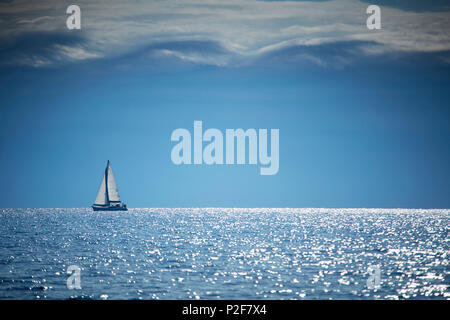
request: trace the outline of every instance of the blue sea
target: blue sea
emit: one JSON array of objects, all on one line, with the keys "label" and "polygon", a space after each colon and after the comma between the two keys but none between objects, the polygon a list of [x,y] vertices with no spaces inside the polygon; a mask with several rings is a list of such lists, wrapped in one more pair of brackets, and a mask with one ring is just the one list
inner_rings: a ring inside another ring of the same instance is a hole
[{"label": "blue sea", "polygon": [[[225,208],[131,209],[127,212],[96,212],[84,209],[0,209],[0,299],[450,299],[449,237],[450,210],[388,209],[229,209]],[[68,266],[80,267],[80,289],[67,288]],[[379,270],[378,285],[371,288],[367,280],[374,275],[370,268]]]}]

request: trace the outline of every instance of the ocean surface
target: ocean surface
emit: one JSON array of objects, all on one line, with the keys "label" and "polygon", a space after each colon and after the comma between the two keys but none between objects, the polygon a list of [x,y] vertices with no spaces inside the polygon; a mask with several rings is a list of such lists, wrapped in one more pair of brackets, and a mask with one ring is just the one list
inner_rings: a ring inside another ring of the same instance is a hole
[{"label": "ocean surface", "polygon": [[[386,209],[192,209],[131,209],[127,212],[94,212],[90,209],[0,209],[0,299],[450,299],[449,236],[450,210]],[[67,268],[72,265],[80,267],[80,289],[67,289]],[[377,273],[369,270],[379,269],[379,282],[372,282]]]}]

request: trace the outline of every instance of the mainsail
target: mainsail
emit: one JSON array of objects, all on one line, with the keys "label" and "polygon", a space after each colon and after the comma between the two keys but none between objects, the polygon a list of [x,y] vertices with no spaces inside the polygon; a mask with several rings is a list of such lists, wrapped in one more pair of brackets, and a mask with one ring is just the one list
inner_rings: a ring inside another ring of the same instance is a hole
[{"label": "mainsail", "polygon": [[103,178],[98,191],[96,199],[94,204],[99,205],[108,205],[112,202],[120,202],[120,198],[117,187],[112,170],[111,166],[109,161],[108,161]]},{"label": "mainsail", "polygon": [[111,202],[120,202],[120,198],[117,187],[116,182],[114,178],[113,172],[109,162],[108,160],[107,173],[107,188],[109,200]]}]

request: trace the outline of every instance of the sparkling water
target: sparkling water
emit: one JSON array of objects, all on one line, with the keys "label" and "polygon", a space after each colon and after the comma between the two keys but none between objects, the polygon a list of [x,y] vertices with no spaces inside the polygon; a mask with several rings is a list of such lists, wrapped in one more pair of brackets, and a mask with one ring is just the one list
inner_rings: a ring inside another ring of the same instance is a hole
[{"label": "sparkling water", "polygon": [[[90,209],[0,209],[0,298],[5,299],[443,299],[450,298],[449,238],[450,210],[390,209],[270,209],[185,208],[179,209],[131,209],[126,212],[94,212]],[[81,267],[80,280],[81,289],[69,289],[67,285],[69,265]],[[378,276],[370,270],[379,269]],[[376,275],[378,282],[370,282]]]}]

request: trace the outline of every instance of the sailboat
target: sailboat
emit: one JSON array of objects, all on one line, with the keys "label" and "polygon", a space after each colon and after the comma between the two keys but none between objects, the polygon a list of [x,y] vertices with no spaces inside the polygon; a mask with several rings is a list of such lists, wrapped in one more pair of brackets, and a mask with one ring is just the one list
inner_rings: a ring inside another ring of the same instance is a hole
[{"label": "sailboat", "polygon": [[110,163],[110,161],[108,160],[104,175],[98,191],[97,196],[94,203],[92,207],[94,211],[126,211],[127,209],[126,205],[121,202],[116,183]]}]

